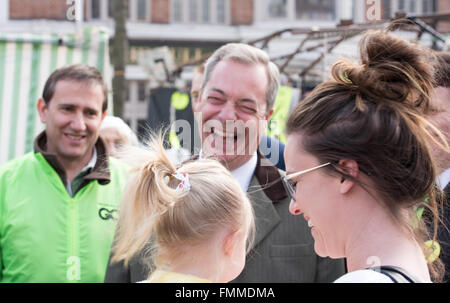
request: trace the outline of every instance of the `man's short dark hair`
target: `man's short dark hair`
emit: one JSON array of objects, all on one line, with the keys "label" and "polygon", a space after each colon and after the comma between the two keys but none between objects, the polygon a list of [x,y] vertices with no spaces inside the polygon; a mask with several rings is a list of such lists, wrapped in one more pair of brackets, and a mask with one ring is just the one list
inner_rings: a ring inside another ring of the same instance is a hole
[{"label": "man's short dark hair", "polygon": [[436,60],[434,75],[435,86],[440,86],[450,88],[450,52],[438,51],[440,52],[435,52],[436,58],[438,60]]},{"label": "man's short dark hair", "polygon": [[54,95],[55,87],[58,81],[65,80],[70,80],[78,82],[84,82],[90,84],[97,84],[101,86],[103,91],[104,96],[103,100],[102,111],[103,112],[107,109],[108,99],[108,89],[103,79],[102,75],[95,67],[91,67],[83,64],[73,64],[60,68],[56,70],[50,75],[45,84],[43,92],[42,97],[45,103],[48,104]]}]

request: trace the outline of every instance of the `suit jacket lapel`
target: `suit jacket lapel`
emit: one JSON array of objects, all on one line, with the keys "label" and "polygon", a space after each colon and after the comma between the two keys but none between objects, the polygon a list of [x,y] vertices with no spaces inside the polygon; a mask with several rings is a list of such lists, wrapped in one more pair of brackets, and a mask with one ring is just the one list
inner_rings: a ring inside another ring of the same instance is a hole
[{"label": "suit jacket lapel", "polygon": [[248,195],[252,203],[254,210],[257,229],[255,237],[254,246],[256,246],[282,221],[274,205],[273,204],[287,197],[287,194],[281,182],[281,176],[277,168],[271,164],[269,160],[266,158],[258,151],[258,158],[257,165],[248,190]]},{"label": "suit jacket lapel", "polygon": [[[253,245],[255,247],[282,221],[274,205],[277,202],[287,197],[287,194],[281,182],[281,176],[277,168],[258,150],[258,158],[257,165],[248,190],[247,192],[248,196],[252,203],[255,217],[256,233]],[[198,154],[190,158],[193,160],[198,159]]]},{"label": "suit jacket lapel", "polygon": [[272,201],[267,197],[257,179],[256,176],[253,176],[248,192],[248,196],[251,201],[253,206],[255,219],[256,231],[253,247],[257,246],[281,221],[281,219],[276,210],[274,206]]}]

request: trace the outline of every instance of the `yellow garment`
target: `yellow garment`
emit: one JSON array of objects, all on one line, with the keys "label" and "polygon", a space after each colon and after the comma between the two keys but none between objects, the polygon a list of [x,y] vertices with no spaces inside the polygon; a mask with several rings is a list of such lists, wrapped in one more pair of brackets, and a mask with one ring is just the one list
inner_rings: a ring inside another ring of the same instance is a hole
[{"label": "yellow garment", "polygon": [[265,130],[265,134],[270,137],[276,138],[285,144],[286,142],[285,128],[287,119],[289,114],[293,93],[292,87],[284,86],[280,86],[273,108],[273,112],[270,118],[268,127]]},{"label": "yellow garment", "polygon": [[172,272],[161,270],[155,270],[150,276],[148,280],[145,282],[152,283],[211,283],[211,281],[197,277],[197,276]]}]

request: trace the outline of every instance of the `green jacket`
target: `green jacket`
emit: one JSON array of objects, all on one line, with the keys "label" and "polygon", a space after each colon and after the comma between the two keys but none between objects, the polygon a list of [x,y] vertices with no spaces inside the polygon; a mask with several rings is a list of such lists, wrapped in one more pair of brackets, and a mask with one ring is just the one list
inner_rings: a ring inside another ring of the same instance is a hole
[{"label": "green jacket", "polygon": [[124,166],[114,159],[104,161],[107,169],[109,161],[109,172],[93,171],[86,179],[86,184],[72,197],[68,194],[56,167],[51,165],[41,152],[31,152],[0,167],[0,282],[103,282],[115,229],[117,213],[123,187],[126,181],[126,171]]}]

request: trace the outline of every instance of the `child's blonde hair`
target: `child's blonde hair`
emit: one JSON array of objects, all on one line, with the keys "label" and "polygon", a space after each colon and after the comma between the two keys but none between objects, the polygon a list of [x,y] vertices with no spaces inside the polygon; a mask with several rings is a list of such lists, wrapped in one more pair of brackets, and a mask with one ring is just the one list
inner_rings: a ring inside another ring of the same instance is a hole
[{"label": "child's blonde hair", "polygon": [[[202,159],[184,162],[176,167],[169,159],[164,149],[162,135],[151,135],[146,148],[130,147],[121,154],[120,158],[124,159],[131,167],[131,176],[124,191],[111,262],[124,261],[126,267],[131,257],[142,251],[152,237],[151,246],[151,263],[157,266],[170,264],[172,260],[187,253],[183,248],[187,245],[196,245],[213,238],[221,228],[227,228],[231,231],[243,230],[252,240],[254,232],[254,220],[252,207],[250,202],[237,181],[233,179],[228,170],[217,161],[212,159]],[[176,173],[187,174],[191,185],[188,191],[177,190],[180,181],[172,176]]]}]

